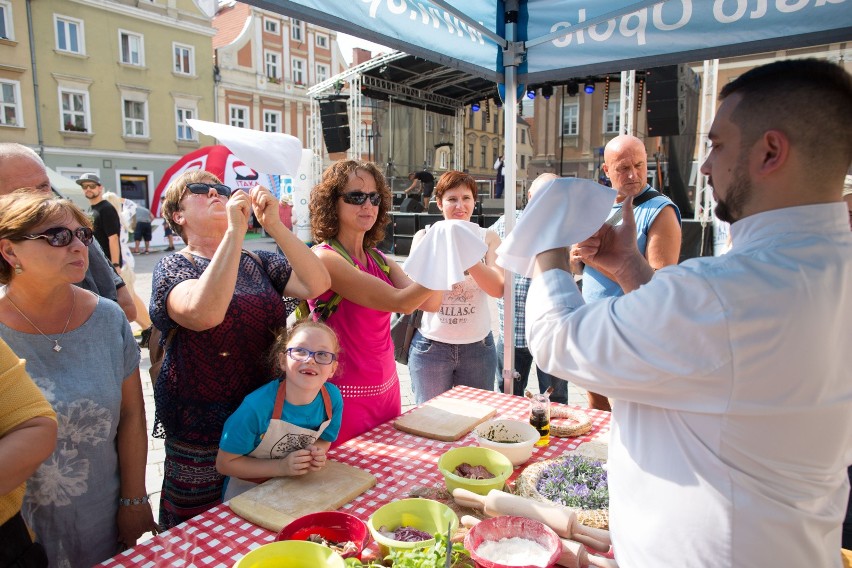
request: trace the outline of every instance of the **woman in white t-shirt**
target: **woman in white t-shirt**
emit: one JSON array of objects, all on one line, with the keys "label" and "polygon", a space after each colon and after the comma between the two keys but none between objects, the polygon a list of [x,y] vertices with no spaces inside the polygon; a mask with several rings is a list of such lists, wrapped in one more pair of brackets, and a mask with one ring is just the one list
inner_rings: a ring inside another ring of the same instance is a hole
[{"label": "woman in white t-shirt", "polygon": [[[481,238],[489,247],[481,263],[470,268],[465,279],[443,294],[441,309],[434,313],[424,312],[420,327],[412,339],[408,363],[416,403],[420,404],[458,385],[464,385],[493,391],[496,354],[492,333],[488,297],[502,297],[504,280],[502,269],[496,265],[496,250],[501,241],[495,232],[481,228]],[[476,182],[470,175],[457,171],[449,171],[441,176],[435,190],[437,204],[445,219],[470,221],[476,204]],[[426,231],[421,229],[414,237],[412,247],[416,247]]]}]

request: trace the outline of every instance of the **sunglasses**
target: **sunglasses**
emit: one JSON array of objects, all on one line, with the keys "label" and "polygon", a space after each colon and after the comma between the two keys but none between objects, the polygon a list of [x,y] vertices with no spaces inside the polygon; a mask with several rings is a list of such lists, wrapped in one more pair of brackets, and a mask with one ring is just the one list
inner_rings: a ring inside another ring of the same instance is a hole
[{"label": "sunglasses", "polygon": [[85,227],[80,227],[74,230],[64,227],[56,227],[45,230],[43,233],[24,235],[22,239],[32,240],[44,238],[51,247],[65,247],[71,244],[74,235],[87,247],[93,242],[93,233],[92,229]]},{"label": "sunglasses", "polygon": [[216,190],[218,194],[224,197],[230,197],[232,192],[231,188],[222,184],[197,182],[199,183],[190,183],[185,186],[192,194],[207,194],[211,188]]},{"label": "sunglasses", "polygon": [[345,203],[356,205],[362,205],[369,199],[372,206],[379,206],[382,200],[382,196],[377,192],[367,193],[359,191],[354,191],[350,192],[344,193],[341,196]]},{"label": "sunglasses", "polygon": [[300,347],[293,347],[286,350],[290,358],[296,361],[302,362],[307,361],[312,357],[317,364],[324,365],[328,365],[334,362],[337,358],[336,354],[326,351],[313,351]]}]

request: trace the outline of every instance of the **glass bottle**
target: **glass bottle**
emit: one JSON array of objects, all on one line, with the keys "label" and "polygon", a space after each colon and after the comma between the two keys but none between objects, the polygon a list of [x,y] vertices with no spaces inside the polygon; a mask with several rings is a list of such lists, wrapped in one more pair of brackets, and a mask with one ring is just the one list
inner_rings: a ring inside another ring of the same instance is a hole
[{"label": "glass bottle", "polygon": [[531,397],[530,418],[530,423],[540,433],[540,438],[534,445],[539,447],[549,445],[550,429],[550,403],[548,394],[536,394]]}]

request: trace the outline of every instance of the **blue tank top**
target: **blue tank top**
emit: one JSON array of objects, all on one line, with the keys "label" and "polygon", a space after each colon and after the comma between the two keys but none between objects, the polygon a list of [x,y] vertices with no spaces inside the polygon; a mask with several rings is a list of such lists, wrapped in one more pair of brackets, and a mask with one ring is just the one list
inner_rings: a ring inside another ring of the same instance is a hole
[{"label": "blue tank top", "polygon": [[[637,229],[637,245],[643,256],[646,254],[648,231],[659,213],[667,206],[673,207],[679,223],[681,222],[681,216],[678,208],[667,196],[659,195],[633,208]],[[589,303],[609,297],[623,296],[623,291],[619,285],[592,267],[586,266],[583,273],[583,281],[582,292],[585,302]],[[609,217],[611,217],[621,210],[622,204],[617,202],[612,208]],[[639,195],[651,189],[649,184]],[[619,225],[624,221],[619,221]]]}]

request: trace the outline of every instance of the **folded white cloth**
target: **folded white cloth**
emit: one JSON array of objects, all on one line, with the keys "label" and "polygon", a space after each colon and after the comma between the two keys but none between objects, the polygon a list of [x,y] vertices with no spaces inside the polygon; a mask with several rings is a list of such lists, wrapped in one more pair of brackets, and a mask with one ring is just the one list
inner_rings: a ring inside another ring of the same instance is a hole
[{"label": "folded white cloth", "polygon": [[465,277],[464,271],[481,261],[489,248],[480,235],[481,228],[472,222],[457,220],[442,220],[433,224],[425,233],[423,237],[405,261],[403,268],[412,280],[425,287],[434,290],[451,290],[454,284],[462,281]]},{"label": "folded white cloth", "polygon": [[576,178],[556,178],[540,189],[529,203],[517,224],[497,249],[497,265],[527,277],[531,277],[536,255],[547,250],[571,245],[584,240],[594,234],[606,220],[614,202],[617,191],[592,181]]},{"label": "folded white cloth", "polygon": [[287,175],[296,177],[302,156],[302,148],[301,141],[297,138],[288,134],[264,132],[196,119],[188,119],[187,123],[194,129],[204,134],[215,137],[235,155],[247,165],[256,171],[272,175]]}]

